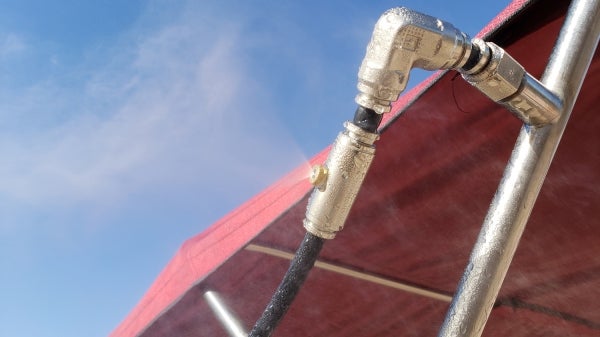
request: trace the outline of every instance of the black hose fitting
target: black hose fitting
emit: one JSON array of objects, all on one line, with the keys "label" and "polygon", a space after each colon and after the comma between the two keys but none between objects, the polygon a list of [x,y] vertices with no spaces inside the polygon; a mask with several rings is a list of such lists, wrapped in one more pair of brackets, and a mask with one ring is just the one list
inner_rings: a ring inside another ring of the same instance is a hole
[{"label": "black hose fitting", "polygon": [[478,45],[474,43],[471,48],[471,53],[470,51],[469,57],[465,64],[461,67],[461,71],[466,72],[471,71],[469,70],[473,69],[480,61],[481,56],[482,58],[481,51]]},{"label": "black hose fitting", "polygon": [[382,121],[383,115],[378,113],[372,109],[367,108],[359,105],[356,110],[353,121],[352,123],[367,132],[376,133],[377,129]]}]

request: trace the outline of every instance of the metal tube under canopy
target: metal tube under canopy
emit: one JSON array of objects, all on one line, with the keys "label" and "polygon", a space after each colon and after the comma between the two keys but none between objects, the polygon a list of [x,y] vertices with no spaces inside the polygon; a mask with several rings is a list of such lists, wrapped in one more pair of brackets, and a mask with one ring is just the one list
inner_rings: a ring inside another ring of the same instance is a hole
[{"label": "metal tube under canopy", "polygon": [[481,335],[515,251],[565,128],[597,45],[600,31],[600,0],[574,0],[571,4],[565,21],[541,82],[563,101],[561,116],[555,124],[538,128],[526,125],[522,127],[514,149],[482,227],[466,268],[438,336],[443,337],[467,336],[476,337]]}]

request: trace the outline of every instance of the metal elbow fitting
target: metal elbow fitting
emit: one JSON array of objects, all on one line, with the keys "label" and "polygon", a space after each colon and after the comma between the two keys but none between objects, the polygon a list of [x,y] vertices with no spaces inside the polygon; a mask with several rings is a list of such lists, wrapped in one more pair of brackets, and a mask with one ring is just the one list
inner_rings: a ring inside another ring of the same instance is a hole
[{"label": "metal elbow fitting", "polygon": [[559,119],[562,101],[542,84],[529,74],[525,70],[519,63],[501,48],[493,43],[474,39],[473,42],[481,54],[477,64],[469,70],[460,70],[464,79],[494,101],[504,106],[527,125],[539,126],[554,122]]},{"label": "metal elbow fitting", "polygon": [[471,51],[471,42],[468,36],[450,24],[430,16],[415,12],[405,8],[395,8],[385,12],[376,23],[371,40],[367,48],[366,55],[360,67],[357,86],[359,93],[354,100],[360,105],[372,109],[379,113],[390,112],[391,103],[397,100],[400,94],[406,87],[409,77],[410,70],[415,67],[430,70],[460,68],[468,61]]},{"label": "metal elbow fitting", "polygon": [[315,187],[309,200],[304,221],[304,228],[312,234],[325,239],[333,239],[338,231],[342,229],[375,154],[375,148],[373,144],[380,136],[376,133],[368,132],[349,122],[346,122],[344,131],[339,134],[334,143],[325,164],[314,168],[310,179]]},{"label": "metal elbow fitting", "polygon": [[381,114],[390,111],[392,102],[396,101],[407,84],[410,70],[415,67],[427,70],[456,69],[461,72],[466,80],[496,102],[504,106],[527,125],[539,126],[555,122],[559,117],[563,102],[554,94],[533,77],[513,58],[501,48],[494,44],[476,39],[471,41],[466,34],[460,31],[450,24],[430,16],[415,12],[405,8],[394,8],[384,13],[377,22],[365,56],[359,70],[357,87],[359,92],[355,99],[358,104]]}]

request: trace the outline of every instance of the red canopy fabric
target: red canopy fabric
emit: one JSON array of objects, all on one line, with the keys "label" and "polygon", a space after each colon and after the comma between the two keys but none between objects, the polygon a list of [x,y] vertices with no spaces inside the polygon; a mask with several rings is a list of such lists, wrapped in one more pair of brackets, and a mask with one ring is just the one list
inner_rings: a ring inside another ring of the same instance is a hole
[{"label": "red canopy fabric", "polygon": [[[274,336],[435,336],[448,309],[448,301],[457,285],[521,126],[518,120],[459,78],[454,71],[438,74],[402,97],[386,120],[374,161],[344,229],[334,240],[326,242],[319,261]],[[596,53],[572,116],[485,330],[483,336],[600,336],[600,136],[600,115],[596,111],[599,104],[600,59]],[[187,241],[134,309],[111,335],[115,337],[144,336],[226,336],[201,295],[207,290],[217,290],[248,328],[258,318],[289,265],[287,257],[295,251],[304,234],[301,224],[311,187],[306,180],[305,168],[299,168],[197,236]],[[481,33],[503,47],[533,75],[541,76],[568,7],[565,2],[515,1]],[[311,161],[322,163],[328,152],[326,148]]]}]

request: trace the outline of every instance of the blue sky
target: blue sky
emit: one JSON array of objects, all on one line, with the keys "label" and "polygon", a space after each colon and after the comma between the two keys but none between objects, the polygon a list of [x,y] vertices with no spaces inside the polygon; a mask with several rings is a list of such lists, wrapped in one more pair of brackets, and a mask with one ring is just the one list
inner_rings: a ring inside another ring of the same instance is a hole
[{"label": "blue sky", "polygon": [[0,269],[0,336],[107,336],[131,310],[185,239],[194,235],[329,144],[355,109],[356,74],[375,21],[384,10],[401,5],[440,17],[473,36],[510,1],[498,1],[384,1],[353,3],[341,1],[108,1],[51,1],[0,0]]}]

